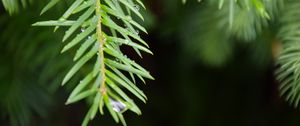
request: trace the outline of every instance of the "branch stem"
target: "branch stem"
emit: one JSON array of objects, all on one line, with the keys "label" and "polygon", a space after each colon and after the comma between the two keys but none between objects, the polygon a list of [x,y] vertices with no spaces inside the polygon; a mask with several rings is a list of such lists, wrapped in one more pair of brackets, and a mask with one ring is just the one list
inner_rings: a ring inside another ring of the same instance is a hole
[{"label": "branch stem", "polygon": [[99,72],[101,79],[102,77],[100,84],[100,91],[102,95],[105,95],[106,93],[106,87],[105,82],[106,78],[105,73],[106,70],[104,62],[104,52],[103,48],[104,50],[105,39],[102,33],[102,27],[101,23],[102,25],[101,19],[102,21],[101,14],[101,2],[100,0],[96,0],[96,15],[98,16],[97,29],[96,27],[97,40],[99,43],[98,55],[100,60],[101,61],[97,61],[101,63],[100,74]]}]

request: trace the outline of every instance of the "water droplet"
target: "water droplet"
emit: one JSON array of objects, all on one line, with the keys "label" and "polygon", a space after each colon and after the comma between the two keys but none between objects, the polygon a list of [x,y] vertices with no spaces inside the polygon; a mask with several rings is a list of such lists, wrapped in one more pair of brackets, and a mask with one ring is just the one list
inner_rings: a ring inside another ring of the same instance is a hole
[{"label": "water droplet", "polygon": [[84,32],[86,30],[83,28],[81,28],[81,32]]},{"label": "water droplet", "polygon": [[134,7],[138,12],[140,10],[140,6],[138,5],[134,5]]},{"label": "water droplet", "polygon": [[88,39],[91,39],[91,36],[88,36]]},{"label": "water droplet", "polygon": [[119,101],[114,100],[110,98],[109,101],[110,101],[110,105],[112,106],[114,111],[119,112],[121,112],[126,109],[126,105],[123,103]]}]

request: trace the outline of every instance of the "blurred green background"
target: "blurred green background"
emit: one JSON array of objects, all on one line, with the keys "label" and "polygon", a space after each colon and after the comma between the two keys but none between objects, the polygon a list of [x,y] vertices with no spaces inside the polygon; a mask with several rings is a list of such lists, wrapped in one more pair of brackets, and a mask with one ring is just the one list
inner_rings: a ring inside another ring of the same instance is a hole
[{"label": "blurred green background", "polygon": [[[130,56],[149,70],[157,80],[147,81],[147,85],[139,84],[149,98],[148,104],[138,103],[143,113],[141,117],[131,113],[125,113],[125,117],[129,126],[267,126],[300,126],[300,112],[292,107],[280,97],[278,89],[279,84],[274,77],[274,59],[280,46],[276,36],[278,28],[278,21],[269,22],[269,28],[265,25],[267,21],[262,21],[254,31],[251,24],[242,25],[245,20],[255,21],[256,15],[237,16],[239,22],[234,22],[232,30],[233,35],[225,30],[229,23],[221,22],[227,9],[225,5],[223,10],[219,10],[208,2],[188,1],[185,5],[179,0],[149,0],[145,2],[148,10],[142,10],[145,16],[143,24],[149,31],[148,35],[141,35],[149,44],[155,56],[147,55],[142,59],[133,54]],[[88,109],[85,101],[67,106],[63,105],[74,85],[70,84],[66,87],[59,87],[63,77],[73,64],[71,56],[72,52],[64,54],[59,53],[62,47],[61,41],[63,34],[62,28],[53,34],[53,28],[45,27],[31,27],[34,22],[45,19],[55,19],[71,4],[67,0],[57,6],[46,15],[39,16],[40,11],[47,1],[34,1],[32,4],[18,13],[11,16],[5,11],[3,5],[0,6],[0,94],[0,126],[79,126]],[[117,125],[107,113],[104,117],[99,115],[92,121],[91,126],[101,125],[106,126]]]}]

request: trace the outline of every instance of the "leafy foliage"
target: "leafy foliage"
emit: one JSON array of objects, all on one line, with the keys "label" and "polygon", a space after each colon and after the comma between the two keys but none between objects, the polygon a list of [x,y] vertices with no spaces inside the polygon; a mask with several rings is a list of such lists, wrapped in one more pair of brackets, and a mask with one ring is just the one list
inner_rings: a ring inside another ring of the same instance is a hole
[{"label": "leafy foliage", "polygon": [[224,18],[220,20],[220,22],[225,28],[229,29],[230,33],[235,37],[243,41],[252,41],[256,39],[257,38],[257,34],[260,34],[263,28],[264,27],[268,26],[268,22],[275,19],[275,17],[279,10],[282,5],[282,0],[271,0],[273,1],[267,0],[230,0],[226,1],[222,0],[219,0],[218,3],[219,7],[222,11],[218,12],[221,16],[222,14]]},{"label": "leafy foliage", "polygon": [[[193,30],[186,34],[182,34],[184,41],[189,42],[184,44],[187,45],[187,50],[192,54],[199,53],[201,59],[209,64],[213,64],[214,66],[222,64],[230,57],[230,52],[233,46],[234,45],[227,45],[233,43],[227,41],[234,41],[227,38],[234,38],[243,41],[252,41],[257,39],[257,35],[260,34],[263,28],[268,26],[269,23],[275,23],[278,18],[280,28],[278,33],[278,37],[283,45],[283,50],[280,56],[276,61],[278,63],[279,67],[276,73],[276,77],[281,83],[280,87],[281,95],[285,95],[287,101],[295,107],[298,107],[300,99],[300,81],[299,77],[300,73],[299,62],[298,58],[299,54],[299,34],[298,30],[299,23],[298,12],[300,5],[298,1],[294,0],[287,1],[277,0],[271,1],[267,0],[259,1],[254,0],[252,1],[241,1],[231,0],[227,1],[219,0],[217,1],[210,1],[204,2],[204,9],[187,18],[187,21],[190,21],[192,17],[194,20],[188,23],[185,22],[184,28],[189,27],[187,28]],[[220,11],[211,6],[217,6],[218,3]],[[199,15],[196,21],[194,22],[196,15]],[[200,29],[193,29],[194,27],[198,27]],[[201,19],[201,17],[206,17],[205,19]],[[201,37],[196,35],[201,34]],[[282,10],[283,6],[285,9]],[[230,34],[223,34],[228,33]]]},{"label": "leafy foliage", "polygon": [[6,10],[8,10],[8,11],[11,15],[16,13],[19,12],[20,8],[20,6],[24,7],[24,8],[33,2],[32,0],[2,0],[2,2]]},{"label": "leafy foliage", "polygon": [[235,39],[241,42],[247,42],[256,40],[258,36],[261,32],[264,27],[268,26],[268,21],[275,18],[276,12],[279,8],[280,4],[280,1],[257,1],[255,0],[251,1],[247,1],[239,0],[241,1],[230,0],[226,1],[220,0],[211,0],[209,1],[202,1],[199,6],[199,11],[194,12],[187,11],[186,17],[182,19],[186,19],[181,22],[182,30],[189,29],[189,32],[182,33],[180,35],[184,42],[183,45],[188,53],[187,54],[200,59],[206,63],[212,66],[221,66],[226,63],[227,60],[230,59],[233,53],[234,43]]},{"label": "leafy foliage", "polygon": [[[66,84],[74,78],[75,74],[84,74],[83,79],[76,86],[70,95],[66,103],[69,104],[85,99],[92,99],[92,104],[83,121],[82,125],[87,125],[89,121],[93,119],[98,111],[103,114],[103,108],[105,105],[108,111],[116,122],[121,122],[126,125],[122,112],[129,110],[141,115],[140,110],[133,100],[127,95],[127,91],[131,93],[143,102],[147,100],[146,96],[136,85],[136,77],[145,82],[144,78],[153,79],[149,72],[129,58],[121,51],[121,46],[127,46],[132,47],[137,54],[142,57],[141,52],[152,54],[147,44],[139,35],[139,31],[147,33],[144,27],[139,24],[137,20],[144,20],[142,15],[139,11],[140,6],[146,8],[140,0],[85,0],[75,0],[72,4],[58,20],[51,20],[34,23],[33,26],[55,26],[55,30],[61,27],[68,27],[62,41],[66,43],[61,52],[70,51],[72,54],[72,48],[78,48],[74,54],[74,58],[75,63],[63,80],[62,85]],[[261,33],[265,28],[270,30],[269,23],[280,27],[278,37],[283,45],[283,50],[280,56],[277,60],[279,67],[276,73],[277,78],[281,83],[280,89],[281,95],[285,95],[287,100],[296,107],[299,105],[300,97],[300,90],[299,45],[299,19],[297,15],[299,15],[300,3],[296,0],[208,0],[200,2],[202,8],[197,12],[184,16],[181,31],[191,30],[179,35],[185,41],[184,46],[193,55],[196,53],[204,61],[215,66],[219,66],[223,64],[231,57],[233,52],[234,42],[250,42],[255,41],[265,34]],[[11,66],[7,68],[2,68],[4,71],[0,76],[4,80],[10,84],[6,90],[0,91],[5,98],[1,100],[1,108],[8,110],[3,114],[11,116],[11,121],[13,125],[29,125],[32,110],[42,115],[45,113],[38,103],[31,102],[29,98],[32,94],[21,89],[30,88],[39,95],[38,99],[48,105],[49,101],[44,101],[45,97],[49,97],[44,86],[36,87],[29,84],[34,78],[26,76],[23,78],[7,78],[4,73],[9,73],[15,69],[14,64],[10,64]],[[46,63],[49,52],[46,56],[42,55],[35,59],[28,54],[20,59],[17,52],[15,57],[10,61],[14,63],[18,60],[24,60],[25,63],[32,63],[31,68],[44,68],[46,75],[41,77],[41,83],[47,83],[63,65],[57,68],[42,66]],[[2,0],[4,7],[11,14],[18,13],[20,6],[26,7],[32,0]],[[36,43],[29,45],[23,44],[17,49],[13,48],[14,46],[7,44],[8,50],[4,48],[5,52],[12,52],[26,49],[27,48],[33,49],[27,52],[30,53],[38,52],[41,50],[33,50],[40,47],[40,43]],[[61,0],[51,0],[40,13],[43,14],[56,5]],[[12,40],[5,38],[6,34],[3,34],[0,38],[16,45],[16,40]],[[34,73],[32,69],[22,66],[26,69],[18,68],[18,70]],[[60,64],[68,64],[66,60],[59,59]],[[15,34],[15,31],[4,31],[9,34]],[[20,81],[26,82],[27,86],[21,85]],[[9,64],[3,61],[0,64]],[[268,44],[260,44],[263,46],[268,46]],[[275,23],[278,18],[279,24]],[[39,42],[42,40],[35,40],[35,42]],[[285,9],[281,10],[284,4]],[[0,20],[7,23],[7,20]],[[134,17],[141,18],[136,20]],[[6,28],[9,29],[18,29],[16,28]],[[14,38],[23,38],[18,36]],[[264,42],[264,39],[258,42]],[[20,33],[24,31],[16,31]],[[23,39],[27,41],[29,38]]]},{"label": "leafy foliage", "polygon": [[[144,78],[153,79],[149,72],[123,54],[120,48],[123,44],[131,47],[135,50],[137,54],[141,56],[141,51],[152,54],[148,47],[147,43],[139,36],[139,31],[147,33],[145,29],[132,18],[134,14],[143,21],[143,17],[139,11],[140,6],[145,7],[140,0],[113,0],[115,1],[106,0],[102,1],[98,0],[90,0],[86,1],[82,0],[75,0],[72,4],[58,20],[53,20],[38,22],[32,25],[35,26],[56,26],[55,30],[60,27],[63,26],[69,27],[63,38],[63,42],[70,40],[64,47],[61,52],[65,52],[77,46],[81,43],[74,57],[75,64],[66,75],[61,85],[64,85],[84,66],[90,62],[94,61],[94,65],[90,67],[89,72],[85,72],[86,76],[78,84],[72,92],[67,100],[66,104],[70,104],[86,98],[91,97],[94,99],[90,108],[83,121],[82,125],[87,125],[89,120],[93,120],[98,110],[103,115],[103,107],[106,106],[113,119],[117,122],[121,121],[126,126],[122,113],[128,109],[138,114],[142,114],[140,110],[133,100],[123,91],[124,88],[144,102],[146,102],[146,96],[135,84],[135,77],[137,77],[144,82]],[[59,1],[53,0],[43,9],[42,13],[47,11]],[[128,72],[131,78],[130,80],[124,72]],[[79,28],[81,32],[78,33]]]},{"label": "leafy foliage", "polygon": [[300,40],[299,35],[299,29],[300,31],[299,24],[300,18],[296,15],[300,14],[299,10],[300,8],[300,2],[296,0],[292,0],[285,3],[285,9],[283,10],[282,15],[280,19],[280,24],[281,26],[279,30],[278,35],[279,39],[282,41],[283,47],[282,53],[278,59],[277,63],[278,63],[280,67],[277,71],[277,77],[278,79],[281,83],[280,89],[281,93],[281,95],[286,95],[286,100],[290,102],[289,103],[295,105],[293,106],[298,107],[300,98],[300,81],[299,74],[300,76],[299,65],[300,64],[299,57],[300,53],[299,51],[300,49],[299,44]]},{"label": "leafy foliage", "polygon": [[[208,1],[206,4],[207,8],[199,12],[200,17],[206,17],[206,19],[199,19],[198,23],[190,23],[192,27],[202,27],[203,30],[193,29],[190,36],[186,34],[183,38],[192,44],[187,48],[201,52],[203,61],[209,61],[209,64],[220,64],[226,60],[230,55],[223,52],[228,52],[227,50],[231,49],[233,45],[228,46],[229,43],[223,45],[224,41],[233,41],[228,38],[238,39],[240,41],[252,41],[257,39],[257,35],[262,33],[260,32],[271,23],[280,26],[278,37],[284,46],[279,58],[276,61],[279,67],[276,72],[276,77],[281,83],[279,88],[282,96],[285,95],[287,101],[295,107],[298,107],[300,99],[300,71],[298,58],[300,49],[298,45],[299,41],[299,18],[298,18],[300,3],[295,0],[286,1],[278,0],[271,1],[267,0],[257,1],[259,0],[246,1],[230,0],[228,1],[219,0],[215,1]],[[216,11],[216,9],[208,10],[217,4],[219,4],[219,8],[223,11]],[[199,36],[191,38],[191,36],[197,36],[194,34],[203,34]],[[229,34],[224,34],[225,32],[229,30]],[[218,53],[221,49],[223,53]],[[207,5],[208,2],[212,5]],[[276,24],[278,19],[279,24]],[[228,36],[227,39],[223,37]],[[206,52],[205,50],[210,50]],[[211,24],[213,25],[206,25]]]},{"label": "leafy foliage", "polygon": [[[209,11],[208,9],[211,9],[211,16],[206,18],[214,18],[214,16],[220,17],[214,20],[218,22],[219,29],[224,29],[230,32],[232,36],[243,41],[252,41],[256,39],[257,35],[262,31],[263,27],[267,26],[269,20],[273,20],[278,12],[280,8],[283,4],[283,0],[208,0],[203,3],[208,5],[204,11]],[[210,13],[206,12],[204,13]]]},{"label": "leafy foliage", "polygon": [[[64,71],[66,68],[66,64],[69,64],[68,58],[62,56],[58,56],[59,44],[52,41],[59,41],[59,36],[55,36],[49,37],[50,31],[46,29],[42,30],[37,29],[30,26],[33,20],[32,17],[36,17],[32,10],[28,8],[28,14],[24,15],[18,15],[10,16],[7,14],[2,14],[0,17],[0,28],[3,32],[0,36],[1,51],[0,58],[3,60],[0,60],[0,94],[2,97],[0,100],[0,113],[3,117],[4,120],[9,120],[11,126],[27,126],[32,125],[32,120],[37,116],[42,117],[42,119],[48,118],[49,111],[53,105],[53,95],[60,83],[56,81],[52,78],[58,78],[62,79],[63,75],[59,73]],[[52,64],[57,64],[53,66]]]}]

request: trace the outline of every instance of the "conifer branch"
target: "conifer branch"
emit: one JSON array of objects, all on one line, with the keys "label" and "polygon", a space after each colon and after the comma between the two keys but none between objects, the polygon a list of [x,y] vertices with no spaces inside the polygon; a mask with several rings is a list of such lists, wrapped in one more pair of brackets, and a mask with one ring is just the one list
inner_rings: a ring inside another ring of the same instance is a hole
[{"label": "conifer branch", "polygon": [[[141,111],[137,106],[132,99],[127,96],[122,90],[126,89],[144,102],[146,102],[146,96],[135,84],[135,75],[143,81],[145,80],[143,78],[153,79],[149,72],[122,53],[119,46],[125,45],[131,47],[141,56],[140,50],[152,54],[148,47],[147,43],[138,35],[138,29],[147,33],[144,27],[143,27],[133,20],[131,13],[132,12],[142,19],[144,19],[137,8],[138,4],[144,7],[143,3],[138,0],[117,0],[113,1],[107,0],[102,1],[98,0],[89,0],[85,2],[82,0],[75,0],[72,4],[59,20],[44,21],[33,24],[33,26],[56,26],[55,30],[61,26],[70,27],[64,36],[63,41],[66,41],[71,38],[73,39],[65,45],[62,52],[66,52],[80,43],[82,44],[76,53],[74,59],[76,63],[67,74],[63,80],[62,85],[64,85],[77,73],[79,73],[82,67],[87,67],[87,62],[95,58],[96,61],[90,73],[85,73],[84,79],[80,82],[72,92],[67,100],[66,104],[70,104],[89,97],[95,98],[82,124],[83,125],[87,125],[89,121],[94,118],[98,109],[102,115],[104,113],[103,108],[105,105],[109,112],[116,122],[121,121],[125,126],[126,124],[122,114],[125,110],[130,110],[140,115]],[[68,20],[68,18],[74,14],[83,12],[81,11],[85,11],[79,16],[77,20]],[[43,9],[42,13],[47,11],[58,2],[51,2]],[[121,20],[126,27],[121,26],[115,19]],[[127,71],[131,77],[130,79],[122,73]],[[103,31],[104,27],[110,29],[111,33]],[[76,30],[81,27],[81,33],[77,33]],[[137,43],[133,41],[139,41],[141,44]],[[128,11],[124,12],[124,7]],[[86,50],[90,47],[90,51]]]},{"label": "conifer branch", "polygon": [[105,70],[104,57],[104,50],[103,50],[106,39],[105,38],[102,34],[102,24],[101,19],[102,21],[100,10],[101,12],[101,0],[97,0],[96,5],[96,14],[98,18],[97,27],[97,40],[99,43],[98,56],[100,60],[101,61],[97,61],[100,62],[101,66],[100,73],[102,75],[100,75],[102,79],[100,85],[100,92],[103,94],[101,95],[106,95],[106,89],[105,82],[106,78],[105,73],[106,68]]}]

